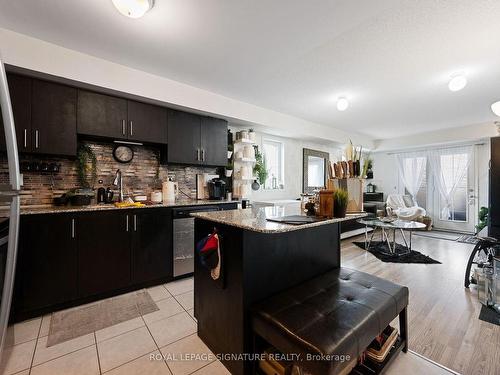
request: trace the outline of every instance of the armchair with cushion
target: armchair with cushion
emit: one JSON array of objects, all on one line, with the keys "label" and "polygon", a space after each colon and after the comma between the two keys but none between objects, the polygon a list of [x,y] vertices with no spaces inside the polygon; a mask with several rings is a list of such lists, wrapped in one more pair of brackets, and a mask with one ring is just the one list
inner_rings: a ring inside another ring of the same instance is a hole
[{"label": "armchair with cushion", "polygon": [[397,194],[390,194],[388,197],[386,202],[387,206],[387,212],[388,216],[396,216],[402,220],[406,220],[410,221],[426,215],[426,210],[423,208],[418,206],[411,196],[407,195]]}]

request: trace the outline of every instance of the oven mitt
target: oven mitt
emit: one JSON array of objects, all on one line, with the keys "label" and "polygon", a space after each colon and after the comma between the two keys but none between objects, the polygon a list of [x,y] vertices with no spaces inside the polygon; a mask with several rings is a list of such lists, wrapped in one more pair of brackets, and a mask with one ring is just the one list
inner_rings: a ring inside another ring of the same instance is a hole
[{"label": "oven mitt", "polygon": [[203,266],[207,269],[212,270],[216,268],[219,264],[220,255],[219,248],[219,241],[217,233],[213,233],[200,240],[197,244],[197,250],[200,256],[200,261]]}]

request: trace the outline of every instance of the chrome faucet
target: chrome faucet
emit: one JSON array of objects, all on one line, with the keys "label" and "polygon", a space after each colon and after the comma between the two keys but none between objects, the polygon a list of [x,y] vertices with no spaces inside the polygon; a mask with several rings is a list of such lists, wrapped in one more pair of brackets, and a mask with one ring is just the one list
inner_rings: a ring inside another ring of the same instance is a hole
[{"label": "chrome faucet", "polygon": [[115,178],[113,182],[114,187],[115,186],[119,186],[119,202],[123,202],[123,185],[122,173],[120,169],[119,168],[116,172]]}]

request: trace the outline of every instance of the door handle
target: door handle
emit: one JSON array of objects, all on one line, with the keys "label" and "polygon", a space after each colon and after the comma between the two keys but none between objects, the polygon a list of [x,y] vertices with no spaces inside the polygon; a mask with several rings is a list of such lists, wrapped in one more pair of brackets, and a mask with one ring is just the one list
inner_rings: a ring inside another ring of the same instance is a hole
[{"label": "door handle", "polygon": [[197,149],[197,156],[196,160],[199,161],[200,161],[200,149]]},{"label": "door handle", "polygon": [[24,129],[24,147],[26,150],[27,146],[27,129]]},{"label": "door handle", "polygon": [[38,149],[39,147],[39,131],[37,130],[35,130],[35,148]]},{"label": "door handle", "polygon": [[205,149],[202,149],[202,161],[205,161]]},{"label": "door handle", "polygon": [[130,231],[129,230],[129,217],[130,216],[126,215],[126,232]]},{"label": "door handle", "polygon": [[134,232],[137,232],[137,217],[134,213]]},{"label": "door handle", "polygon": [[133,121],[130,121],[130,135],[133,136]]},{"label": "door handle", "polygon": [[71,238],[74,239],[75,237],[75,221],[74,217],[71,221]]},{"label": "door handle", "polygon": [[126,124],[124,118],[122,121],[122,135],[126,135]]}]

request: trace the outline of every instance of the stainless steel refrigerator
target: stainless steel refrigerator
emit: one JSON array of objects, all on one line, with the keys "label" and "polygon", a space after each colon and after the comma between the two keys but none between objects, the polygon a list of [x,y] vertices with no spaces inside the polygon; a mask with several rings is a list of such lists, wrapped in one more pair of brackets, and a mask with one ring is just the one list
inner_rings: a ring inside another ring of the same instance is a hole
[{"label": "stainless steel refrigerator", "polygon": [[1,55],[0,56],[0,97],[1,115],[0,124],[3,128],[7,153],[8,169],[8,179],[2,179],[0,186],[0,288],[1,295],[0,306],[0,357],[3,350],[9,317],[13,291],[17,253],[20,207],[20,197],[19,197],[21,178],[19,170],[19,162],[14,121],[5,69]]}]

